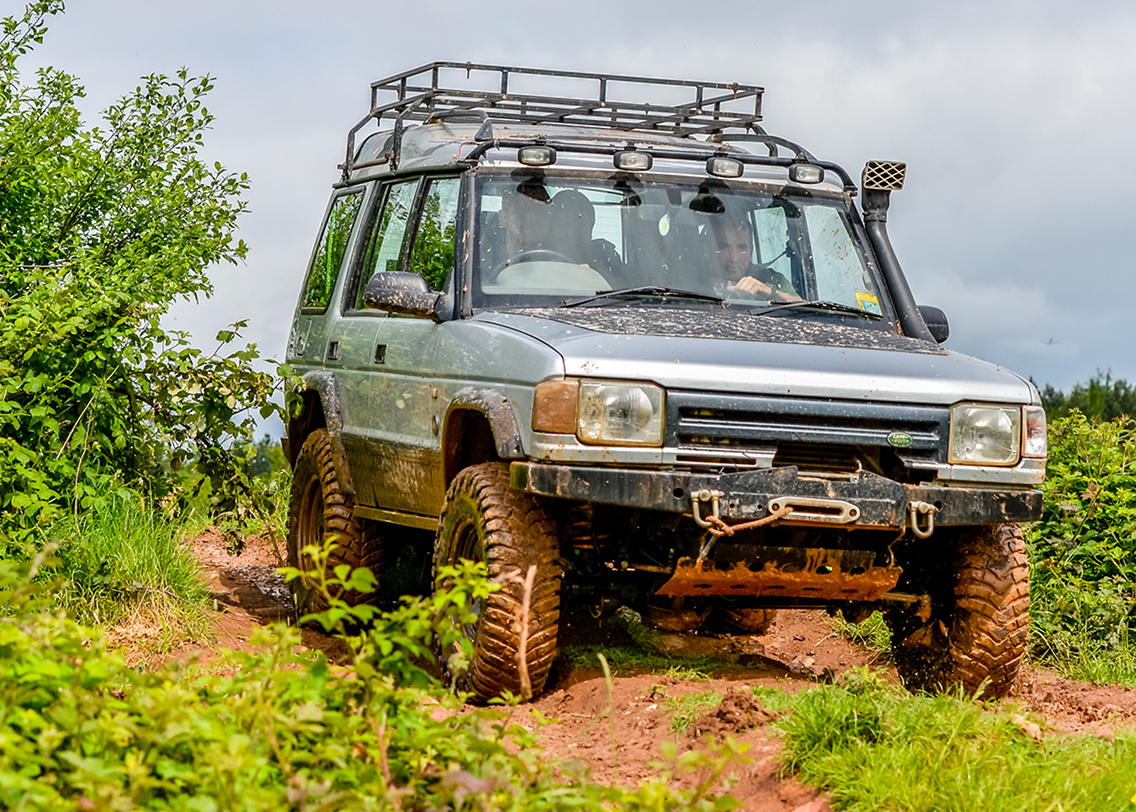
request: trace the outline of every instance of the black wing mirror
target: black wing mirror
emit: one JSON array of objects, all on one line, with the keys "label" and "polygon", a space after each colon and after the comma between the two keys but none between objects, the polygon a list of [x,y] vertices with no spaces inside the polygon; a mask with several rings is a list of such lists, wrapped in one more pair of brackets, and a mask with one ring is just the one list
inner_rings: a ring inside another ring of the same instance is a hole
[{"label": "black wing mirror", "polygon": [[389,312],[430,318],[437,322],[442,322],[447,298],[444,294],[432,291],[426,280],[419,274],[408,272],[381,272],[374,275],[365,286],[363,294],[364,307]]},{"label": "black wing mirror", "polygon": [[948,340],[950,333],[949,323],[946,314],[940,309],[936,307],[927,305],[919,305],[918,309],[931,335],[937,342],[941,344]]}]

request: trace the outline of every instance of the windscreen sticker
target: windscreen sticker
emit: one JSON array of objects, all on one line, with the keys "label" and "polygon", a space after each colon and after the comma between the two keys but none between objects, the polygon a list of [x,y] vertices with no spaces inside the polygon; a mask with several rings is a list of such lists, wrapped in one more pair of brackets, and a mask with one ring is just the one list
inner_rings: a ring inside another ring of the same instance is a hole
[{"label": "windscreen sticker", "polygon": [[857,302],[863,311],[877,315],[882,315],[877,296],[867,292],[857,291],[855,294]]},{"label": "windscreen sticker", "polygon": [[665,237],[669,233],[670,227],[670,222],[669,213],[662,216],[658,223],[658,228],[660,235]]}]

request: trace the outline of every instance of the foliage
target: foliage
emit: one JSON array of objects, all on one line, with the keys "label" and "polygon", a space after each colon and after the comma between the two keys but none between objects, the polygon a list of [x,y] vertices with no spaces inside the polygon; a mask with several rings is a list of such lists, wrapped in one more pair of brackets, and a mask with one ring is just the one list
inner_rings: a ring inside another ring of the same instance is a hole
[{"label": "foliage", "polygon": [[[352,655],[349,667],[335,668],[319,653],[300,651],[298,630],[281,626],[257,632],[254,653],[229,653],[209,664],[208,674],[175,661],[147,674],[128,668],[98,633],[44,607],[47,596],[37,584],[36,571],[49,563],[43,551],[29,564],[0,561],[0,714],[5,735],[0,738],[0,807],[33,810],[70,808],[226,810],[295,809],[412,809],[639,810],[722,809],[735,805],[731,799],[708,794],[727,766],[739,758],[742,748],[730,741],[704,751],[666,754],[658,775],[631,791],[569,776],[542,755],[534,734],[512,720],[518,710],[464,709],[424,667],[435,635],[448,636],[469,619],[472,603],[489,588],[482,565],[465,565],[445,574],[453,589],[425,599],[406,599],[394,613],[378,614],[364,606],[351,608],[330,594],[335,585],[366,588],[374,581],[368,572],[341,569],[328,576],[311,575],[332,609],[312,619],[343,636]],[[677,772],[699,773],[700,783],[690,790],[671,790],[670,777]],[[365,617],[375,622],[369,629],[348,634],[346,629]],[[325,561],[329,548],[308,550],[315,559]]]},{"label": "foliage", "polygon": [[782,706],[790,709],[777,723],[785,735],[785,765],[804,782],[827,791],[833,808],[852,812],[887,809],[992,812],[1025,812],[1061,809],[1125,809],[1136,784],[1136,739],[1126,734],[1111,740],[1094,737],[1044,737],[1037,725],[1011,709],[991,711],[974,701],[952,696],[911,696],[874,674],[861,670],[846,673],[841,683],[781,697]]},{"label": "foliage", "polygon": [[40,69],[32,85],[23,85],[17,61],[43,37],[47,17],[63,9],[60,0],[37,0],[21,18],[5,18],[0,39],[0,483],[0,531],[19,536],[68,509],[76,513],[94,507],[122,484],[161,493],[174,485],[164,462],[175,468],[183,459],[194,459],[217,504],[228,505],[248,484],[239,458],[259,418],[281,410],[270,402],[275,378],[251,368],[259,356],[255,347],[230,348],[244,322],[219,333],[212,354],[191,346],[188,334],[162,329],[161,318],[175,300],[210,295],[209,265],[243,259],[247,248],[233,236],[248,178],[203,162],[198,155],[212,117],[202,104],[213,83],[210,78],[150,76],[104,112],[102,126],[84,127],[77,104],[84,91],[75,78],[53,68]]},{"label": "foliage", "polygon": [[206,639],[211,596],[200,580],[201,568],[184,542],[185,526],[151,504],[140,494],[127,492],[114,494],[80,517],[64,516],[42,533],[59,547],[58,565],[50,570],[59,580],[54,600],[82,624],[117,627],[116,636],[130,637],[133,642],[165,649],[173,642]]},{"label": "foliage", "polygon": [[1114,678],[1128,671],[1127,682],[1136,677],[1133,649],[1136,644],[1136,426],[1136,421],[1126,418],[1104,421],[1089,420],[1077,411],[1051,424],[1043,518],[1029,529],[1031,565],[1031,619],[1035,654],[1072,676],[1101,666],[1093,661],[1112,663],[1097,678],[1112,672]]},{"label": "foliage", "polygon": [[1111,372],[1097,372],[1086,384],[1075,384],[1068,395],[1048,384],[1039,391],[1049,419],[1065,416],[1075,410],[1087,416],[1111,420],[1119,417],[1136,415],[1136,386],[1123,379],[1112,380]]}]

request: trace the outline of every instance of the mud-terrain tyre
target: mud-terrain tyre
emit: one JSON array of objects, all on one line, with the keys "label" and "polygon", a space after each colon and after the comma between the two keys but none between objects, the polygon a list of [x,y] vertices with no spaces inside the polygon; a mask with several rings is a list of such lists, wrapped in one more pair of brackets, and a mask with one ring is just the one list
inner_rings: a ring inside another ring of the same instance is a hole
[{"label": "mud-terrain tyre", "polygon": [[961,687],[967,693],[1002,699],[1011,691],[1028,646],[1029,618],[1029,572],[1025,544],[1019,525],[1011,524],[958,529],[950,554],[952,567],[939,573],[943,579],[953,568],[953,584],[931,585],[935,567],[924,570],[922,586],[932,595],[931,617],[922,620],[912,608],[888,611],[884,616],[892,632],[893,657],[902,681],[910,690],[936,692]]},{"label": "mud-terrain tyre", "polygon": [[719,623],[731,631],[739,634],[752,635],[764,634],[772,625],[776,617],[776,609],[750,608],[732,608],[726,607],[718,609],[716,613],[716,618]]},{"label": "mud-terrain tyre", "polygon": [[[306,546],[319,545],[330,535],[335,535],[337,544],[328,558],[326,569],[330,572],[339,565],[346,564],[353,568],[367,567],[377,579],[381,578],[384,550],[381,524],[356,517],[353,499],[341,491],[333,463],[330,441],[326,429],[317,429],[306,437],[294,465],[288,517],[288,564],[303,569],[311,567],[310,561],[300,553]],[[297,578],[290,583],[297,617],[327,609],[326,601],[307,578]],[[371,601],[378,592],[366,593],[339,590],[335,596],[352,606]]]},{"label": "mud-terrain tyre", "polygon": [[532,696],[538,695],[543,689],[557,652],[562,573],[555,520],[536,497],[510,488],[507,463],[482,463],[462,470],[449,486],[444,502],[435,547],[434,588],[439,585],[438,567],[463,560],[485,561],[489,579],[502,585],[476,608],[477,622],[464,630],[474,650],[467,668],[460,673],[449,673],[447,660],[452,651],[441,651],[443,665],[457,690],[470,692],[474,701],[485,702],[508,691],[521,696],[523,692],[519,658],[524,580],[531,564],[537,567],[530,601],[526,661]]}]

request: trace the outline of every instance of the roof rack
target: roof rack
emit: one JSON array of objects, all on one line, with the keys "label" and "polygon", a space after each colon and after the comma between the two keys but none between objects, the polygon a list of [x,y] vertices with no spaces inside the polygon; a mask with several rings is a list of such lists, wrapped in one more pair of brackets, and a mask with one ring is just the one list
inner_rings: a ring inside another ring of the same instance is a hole
[{"label": "roof rack", "polygon": [[[540,124],[552,122],[633,131],[661,132],[678,136],[719,135],[728,130],[763,133],[758,123],[761,119],[762,87],[732,83],[692,81],[451,62],[435,62],[371,83],[371,112],[349,132],[345,173],[354,161],[354,135],[371,120],[393,119],[396,131],[407,121],[428,121],[464,111],[481,111],[490,120]],[[587,96],[519,92],[516,80],[510,89],[511,77],[545,77],[537,83],[549,91],[556,86],[596,84]],[[630,93],[642,99],[668,94],[671,103],[619,101],[612,96]],[[663,88],[687,89],[679,104],[673,103],[676,91]],[[491,124],[479,134],[479,140],[492,139]]]}]

